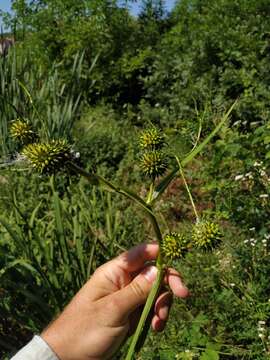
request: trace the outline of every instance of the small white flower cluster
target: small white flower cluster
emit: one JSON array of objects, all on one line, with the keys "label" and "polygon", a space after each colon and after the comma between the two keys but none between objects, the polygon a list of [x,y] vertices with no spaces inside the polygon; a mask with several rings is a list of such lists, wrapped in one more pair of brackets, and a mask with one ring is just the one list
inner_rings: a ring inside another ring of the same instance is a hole
[{"label": "small white flower cluster", "polygon": [[234,177],[234,181],[241,183],[241,188],[245,189],[249,191],[253,191],[254,187],[254,186],[259,184],[261,189],[261,194],[258,195],[258,199],[261,203],[262,207],[267,205],[269,201],[269,197],[268,190],[270,182],[270,175],[268,175],[269,171],[266,170],[268,169],[264,165],[262,161],[255,161],[253,165],[249,170],[249,171],[245,173],[239,174]]},{"label": "small white flower cluster", "polygon": [[[263,240],[258,240],[253,237],[244,240],[244,244],[248,244],[252,246],[253,247],[255,247],[257,243],[261,242],[266,249],[270,240],[270,234],[266,233],[262,239]],[[248,231],[255,232],[255,227],[253,227],[248,229],[250,230]]]},{"label": "small white flower cluster", "polygon": [[267,194],[260,194],[259,197],[263,206],[266,206],[268,202],[269,195]]},{"label": "small white flower cluster", "polygon": [[268,175],[266,165],[265,167],[262,161],[255,161],[253,165],[254,169],[255,168],[259,175],[261,179],[263,184],[266,186],[270,183],[270,176]]},{"label": "small white flower cluster", "polygon": [[249,238],[251,239],[246,239],[244,240],[244,244],[249,244],[253,247],[256,245],[257,241],[255,238]]},{"label": "small white flower cluster", "polygon": [[259,198],[264,199],[266,199],[270,196],[267,194],[261,194],[260,193]]},{"label": "small white flower cluster", "polygon": [[269,329],[266,324],[266,321],[262,320],[260,320],[257,325],[258,337],[262,340],[264,347],[265,352],[270,353],[270,334]]},{"label": "small white flower cluster", "polygon": [[255,161],[253,165],[253,168],[248,172],[244,174],[240,174],[236,175],[234,180],[237,181],[242,181],[249,180],[254,178],[255,173],[259,174],[260,177],[266,178],[267,182],[270,182],[270,178],[267,173],[267,170],[262,161]]},{"label": "small white flower cluster", "polygon": [[258,337],[262,339],[263,341],[266,337],[266,334],[267,330],[266,326],[266,322],[262,320],[261,320],[259,321],[258,322],[257,328],[258,332]]},{"label": "small white flower cluster", "polygon": [[262,240],[262,243],[264,247],[267,247],[270,237],[270,234],[265,234]]},{"label": "small white flower cluster", "polygon": [[240,174],[235,176],[234,180],[237,181],[243,181],[252,180],[253,178],[253,174],[250,172],[249,172],[245,174]]},{"label": "small white flower cluster", "polygon": [[[266,172],[266,168],[262,162],[260,161],[255,161],[253,165],[256,169],[257,168],[258,171],[260,176],[263,177],[267,176],[268,177]],[[269,177],[268,180],[269,181],[270,181]]]},{"label": "small white flower cluster", "polygon": [[258,167],[259,168],[263,167],[263,162],[261,161],[255,161],[253,165],[254,167]]}]

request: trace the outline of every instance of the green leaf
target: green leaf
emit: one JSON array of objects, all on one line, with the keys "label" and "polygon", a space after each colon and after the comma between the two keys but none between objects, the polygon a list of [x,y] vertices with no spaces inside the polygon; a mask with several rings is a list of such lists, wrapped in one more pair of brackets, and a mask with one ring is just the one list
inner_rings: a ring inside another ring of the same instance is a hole
[{"label": "green leaf", "polygon": [[159,352],[160,360],[175,360],[175,355],[174,351],[170,350],[162,350],[160,351]]},{"label": "green leaf", "polygon": [[23,243],[23,239],[19,236],[18,235],[8,223],[2,218],[0,218],[0,224],[4,227],[11,237],[16,245],[21,247],[22,249],[24,245]]},{"label": "green leaf", "polygon": [[[228,119],[232,111],[237,103],[237,99],[223,117],[219,123],[211,133],[206,137],[202,143],[201,143],[182,160],[181,163],[182,167],[183,167],[192,160],[193,160],[195,156],[199,154],[210,141],[218,132],[224,124]],[[161,195],[166,189],[174,178],[178,171],[178,166],[177,166],[164,178],[153,193],[152,202],[160,197]]]},{"label": "green leaf", "polygon": [[200,360],[219,360],[219,355],[217,351],[210,349],[206,349],[206,351],[200,356]]},{"label": "green leaf", "polygon": [[17,259],[19,260],[15,260],[7,264],[5,267],[0,270],[0,277],[4,275],[7,271],[13,268],[18,268],[16,267],[20,266],[26,269],[32,273],[34,274],[38,274],[38,271],[31,265],[26,261],[22,259]]},{"label": "green leaf", "polygon": [[266,159],[269,159],[270,157],[270,152],[267,152],[265,156]]}]

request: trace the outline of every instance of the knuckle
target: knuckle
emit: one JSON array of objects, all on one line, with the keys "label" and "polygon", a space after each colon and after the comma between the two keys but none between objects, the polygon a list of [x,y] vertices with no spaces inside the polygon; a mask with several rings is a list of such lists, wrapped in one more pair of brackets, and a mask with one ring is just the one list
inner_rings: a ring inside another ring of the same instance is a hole
[{"label": "knuckle", "polygon": [[130,285],[132,290],[136,297],[140,298],[144,298],[145,297],[145,293],[144,289],[138,281],[133,281]]}]

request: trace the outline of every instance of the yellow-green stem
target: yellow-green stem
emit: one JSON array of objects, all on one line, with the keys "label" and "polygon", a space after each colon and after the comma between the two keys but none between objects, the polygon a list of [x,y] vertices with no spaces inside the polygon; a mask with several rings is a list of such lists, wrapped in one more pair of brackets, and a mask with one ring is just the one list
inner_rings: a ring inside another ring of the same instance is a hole
[{"label": "yellow-green stem", "polygon": [[150,204],[152,200],[154,188],[154,181],[152,181],[150,185],[150,187],[146,202],[148,204]]},{"label": "yellow-green stem", "polygon": [[178,158],[179,157],[175,156],[179,167],[179,171],[184,183],[186,189],[190,199],[195,216],[196,217],[196,221],[199,222],[199,218],[197,210],[191,193],[188,185],[184,175],[183,169],[181,163]]},{"label": "yellow-green stem", "polygon": [[150,293],[149,294],[146,302],[141,316],[137,327],[135,333],[132,338],[130,346],[127,354],[125,358],[125,360],[132,360],[134,355],[136,351],[136,346],[137,344],[149,314],[158,294],[163,280],[165,269],[162,265],[161,266],[162,261],[160,257],[157,258],[156,264],[158,268],[158,272],[156,280],[154,283]]}]

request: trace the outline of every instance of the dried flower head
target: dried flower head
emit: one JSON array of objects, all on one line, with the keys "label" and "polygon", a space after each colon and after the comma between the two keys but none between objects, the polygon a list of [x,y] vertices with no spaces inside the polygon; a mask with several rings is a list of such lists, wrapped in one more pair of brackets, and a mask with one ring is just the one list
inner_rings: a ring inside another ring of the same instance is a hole
[{"label": "dried flower head", "polygon": [[162,254],[168,259],[172,260],[176,259],[183,258],[187,252],[189,247],[188,242],[185,236],[182,234],[177,233],[173,232],[165,236],[163,240],[162,239],[161,250]]},{"label": "dried flower head", "polygon": [[162,175],[163,175],[167,168],[167,161],[164,153],[160,151],[148,151],[148,152],[143,153],[140,161],[140,165],[141,169],[144,174],[152,179],[154,179]]},{"label": "dried flower head", "polygon": [[37,137],[37,135],[33,130],[31,126],[27,121],[18,119],[13,121],[12,122],[10,129],[11,136],[15,139],[19,141],[24,144],[28,144],[34,142]]},{"label": "dried flower head", "polygon": [[203,219],[203,221],[196,223],[193,228],[192,237],[193,242],[196,247],[208,251],[206,250],[211,250],[215,248],[220,244],[222,237],[222,235],[218,224],[215,223],[210,221],[204,221]]},{"label": "dried flower head", "polygon": [[160,149],[164,146],[165,142],[164,136],[160,130],[154,127],[149,129],[148,129],[143,132],[142,133],[139,138],[139,142],[140,146],[143,150],[156,150]]},{"label": "dried flower head", "polygon": [[66,165],[67,160],[71,159],[71,148],[69,144],[64,140],[53,140],[46,143],[36,143],[27,145],[22,151],[22,155],[30,162],[33,168],[42,174],[49,174],[54,173],[64,168]]}]

